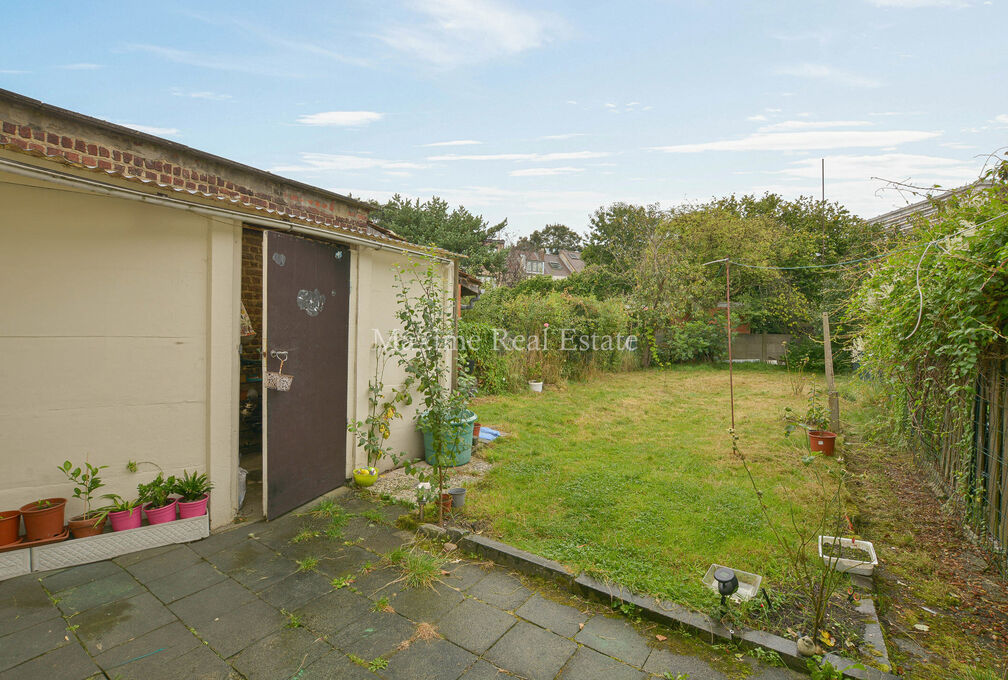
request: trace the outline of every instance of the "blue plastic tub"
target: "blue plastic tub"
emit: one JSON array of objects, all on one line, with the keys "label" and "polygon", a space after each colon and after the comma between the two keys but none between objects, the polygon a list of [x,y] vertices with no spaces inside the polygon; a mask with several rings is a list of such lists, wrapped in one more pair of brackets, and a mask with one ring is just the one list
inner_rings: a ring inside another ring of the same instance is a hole
[{"label": "blue plastic tub", "polygon": [[[443,428],[442,440],[444,447],[444,451],[441,457],[441,467],[453,467],[468,463],[471,459],[474,424],[478,418],[474,412],[467,410],[464,418],[452,421]],[[433,449],[433,432],[422,415],[418,424],[418,428],[423,435],[426,462],[434,467],[438,465]]]}]

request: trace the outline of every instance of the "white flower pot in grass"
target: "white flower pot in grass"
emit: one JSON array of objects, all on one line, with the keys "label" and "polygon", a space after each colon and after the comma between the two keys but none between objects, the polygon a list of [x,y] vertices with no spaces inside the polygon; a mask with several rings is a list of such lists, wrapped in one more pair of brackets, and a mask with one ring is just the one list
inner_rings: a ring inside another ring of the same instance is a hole
[{"label": "white flower pot in grass", "polygon": [[[737,569],[732,569],[738,580],[738,590],[729,598],[736,602],[742,602],[747,601],[757,596],[762,582],[762,576],[757,574],[747,572]],[[717,593],[718,591],[718,585],[714,578],[714,573],[721,568],[727,568],[722,565],[716,564],[711,564],[702,580],[703,585]]]},{"label": "white flower pot in grass", "polygon": [[539,381],[529,381],[528,383],[530,390],[534,392],[541,393],[543,389],[543,382]]},{"label": "white flower pot in grass", "polygon": [[[818,538],[819,554],[826,566],[833,566],[837,571],[850,574],[856,574],[866,576],[871,576],[875,567],[878,563],[877,556],[872,543],[868,541],[820,535]],[[865,560],[853,559],[828,555],[824,553],[824,546],[834,546],[838,549],[848,548],[861,550],[867,553],[871,559]]]}]

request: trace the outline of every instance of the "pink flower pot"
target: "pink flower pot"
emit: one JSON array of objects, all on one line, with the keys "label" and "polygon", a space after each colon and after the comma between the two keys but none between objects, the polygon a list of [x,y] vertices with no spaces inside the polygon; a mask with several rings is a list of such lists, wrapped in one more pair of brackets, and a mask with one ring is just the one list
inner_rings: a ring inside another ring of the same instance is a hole
[{"label": "pink flower pot", "polygon": [[149,524],[153,525],[173,521],[176,519],[176,507],[178,503],[175,499],[171,503],[160,508],[151,508],[149,504],[143,506]]},{"label": "pink flower pot", "polygon": [[111,512],[107,514],[114,532],[138,528],[141,526],[142,516],[141,507],[138,506],[129,511]]},{"label": "pink flower pot", "polygon": [[208,494],[195,501],[178,501],[179,511],[179,519],[183,519],[201,516],[207,513]]}]

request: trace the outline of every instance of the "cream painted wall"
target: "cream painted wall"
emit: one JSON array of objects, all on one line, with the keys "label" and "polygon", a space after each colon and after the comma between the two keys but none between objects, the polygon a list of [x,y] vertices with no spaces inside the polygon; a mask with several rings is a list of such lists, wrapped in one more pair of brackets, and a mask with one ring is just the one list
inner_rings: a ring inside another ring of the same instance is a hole
[{"label": "cream painted wall", "polygon": [[[376,358],[375,343],[375,328],[386,338],[399,324],[395,316],[397,307],[395,281],[395,265],[407,266],[409,259],[403,254],[364,247],[355,250],[356,265],[353,269],[351,296],[351,364],[349,374],[357,392],[348,396],[351,413],[347,416],[352,420],[365,420],[368,407],[368,385],[374,373]],[[419,400],[414,398],[414,403],[404,408],[404,417],[393,422],[388,443],[396,451],[408,453],[411,458],[418,458],[423,454],[422,439],[415,426],[414,420]],[[348,439],[348,466],[347,475],[351,476],[352,468],[367,466],[367,457],[363,449],[357,449],[352,434]],[[384,381],[387,391],[401,387],[406,374],[392,359],[385,370]],[[445,299],[453,298],[453,269],[451,263],[438,266],[445,283]],[[393,468],[392,461],[385,458],[378,467],[383,471]]]},{"label": "cream painted wall", "polygon": [[[241,226],[186,211],[97,195],[0,172],[0,385],[0,509],[14,508],[44,496],[69,496],[73,487],[55,467],[65,459],[109,465],[103,474],[107,486],[99,491],[135,497],[137,483],[152,478],[155,470],[147,464],[136,474],[126,471],[127,460],[156,461],[169,475],[188,470],[208,471],[215,486],[210,513],[215,527],[231,521],[237,500],[233,474],[237,452],[237,337]],[[80,502],[71,499],[66,517],[80,513]]]}]

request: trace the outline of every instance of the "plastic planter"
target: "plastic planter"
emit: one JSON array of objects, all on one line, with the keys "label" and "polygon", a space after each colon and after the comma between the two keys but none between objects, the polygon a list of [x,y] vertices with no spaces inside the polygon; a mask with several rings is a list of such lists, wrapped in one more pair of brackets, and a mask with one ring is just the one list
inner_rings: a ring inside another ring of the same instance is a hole
[{"label": "plastic planter", "polygon": [[113,532],[139,528],[142,522],[142,510],[140,506],[137,506],[128,511],[110,512],[108,516]]},{"label": "plastic planter", "polygon": [[808,431],[811,451],[817,451],[822,453],[827,456],[832,456],[834,453],[836,434],[828,431]]},{"label": "plastic planter", "polygon": [[205,494],[202,498],[194,501],[178,501],[179,519],[184,519],[201,516],[207,513],[207,507],[209,495]]},{"label": "plastic planter", "polygon": [[528,383],[529,387],[532,392],[541,393],[543,389],[543,381],[529,381]]},{"label": "plastic planter", "polygon": [[24,505],[20,509],[25,524],[26,536],[26,541],[35,541],[60,535],[64,530],[64,511],[66,502],[66,498],[50,498]]},{"label": "plastic planter", "polygon": [[83,515],[71,518],[68,523],[72,536],[75,539],[94,536],[102,533],[106,522],[106,516],[96,515],[85,520]]},{"label": "plastic planter", "polygon": [[[874,567],[878,564],[877,556],[872,543],[868,541],[822,535],[818,536],[819,554],[827,567],[833,566],[839,572],[869,576],[873,574]],[[845,548],[858,549],[866,552],[869,556],[870,560],[862,560],[824,555],[824,545],[834,545],[838,548]]]},{"label": "plastic planter", "polygon": [[143,506],[149,524],[153,525],[170,522],[176,520],[176,513],[177,501],[173,500],[168,505],[158,508],[151,508],[149,503]]},{"label": "plastic planter", "polygon": [[457,509],[464,506],[465,500],[466,489],[461,487],[448,489],[447,493],[451,495],[452,499],[452,507]]},{"label": "plastic planter", "polygon": [[0,547],[14,543],[18,540],[19,535],[21,512],[18,510],[9,510],[5,511],[0,511]]},{"label": "plastic planter", "polygon": [[452,467],[468,463],[471,459],[474,426],[477,417],[474,412],[467,410],[462,418],[454,420],[444,425],[441,436],[444,450],[439,461],[433,450],[433,434],[423,415],[419,418],[418,426],[423,435],[426,462],[433,466]]},{"label": "plastic planter", "polygon": [[373,468],[358,468],[353,470],[353,477],[357,486],[362,488],[371,486],[377,481],[378,475],[377,469],[372,467]]}]

